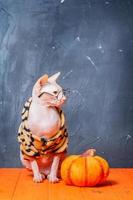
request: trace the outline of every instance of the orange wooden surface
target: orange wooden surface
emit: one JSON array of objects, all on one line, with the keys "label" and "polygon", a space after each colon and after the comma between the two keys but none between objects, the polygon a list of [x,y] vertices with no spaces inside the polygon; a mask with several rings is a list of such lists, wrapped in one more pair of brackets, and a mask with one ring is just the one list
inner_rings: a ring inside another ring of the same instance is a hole
[{"label": "orange wooden surface", "polygon": [[82,188],[84,187],[66,186],[62,181],[59,183],[53,184],[49,183],[46,179],[43,183],[35,183],[32,181],[32,177],[31,172],[30,172],[25,169],[2,169],[1,167],[0,172],[0,200],[133,200],[133,168],[131,169],[122,169],[118,168],[110,170],[110,174],[107,181],[103,186],[95,187],[88,187]]}]

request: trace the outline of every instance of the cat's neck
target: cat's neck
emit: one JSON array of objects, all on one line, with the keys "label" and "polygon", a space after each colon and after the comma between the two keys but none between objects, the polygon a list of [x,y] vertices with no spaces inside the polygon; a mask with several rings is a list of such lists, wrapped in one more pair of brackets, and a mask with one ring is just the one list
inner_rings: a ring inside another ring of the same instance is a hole
[{"label": "cat's neck", "polygon": [[32,105],[34,105],[43,109],[47,110],[51,109],[51,105],[50,107],[47,103],[42,102],[40,99],[36,98],[33,98],[32,96]]},{"label": "cat's neck", "polygon": [[29,128],[33,134],[40,136],[50,137],[52,136],[59,130],[60,126],[60,117],[59,113],[56,108],[57,107],[53,107],[41,104],[40,103],[33,100],[30,107],[28,121]]}]

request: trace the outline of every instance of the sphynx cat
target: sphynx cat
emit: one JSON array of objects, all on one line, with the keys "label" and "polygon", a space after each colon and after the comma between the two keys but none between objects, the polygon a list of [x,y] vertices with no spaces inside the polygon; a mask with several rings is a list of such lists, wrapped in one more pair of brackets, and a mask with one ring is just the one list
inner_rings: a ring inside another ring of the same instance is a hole
[{"label": "sphynx cat", "polygon": [[[33,88],[32,95],[32,102],[30,106],[28,120],[28,124],[29,128],[33,134],[39,136],[39,137],[43,137],[43,136],[48,139],[55,135],[60,128],[60,117],[58,112],[57,111],[56,107],[60,107],[63,105],[66,100],[66,96],[64,95],[62,87],[58,85],[56,81],[60,74],[60,72],[58,72],[50,77],[46,74],[40,78],[38,79]],[[33,173],[33,181],[36,182],[42,182],[45,178],[47,175],[48,180],[53,183],[58,182],[59,180],[58,176],[57,176],[61,160],[63,160],[65,156],[65,152],[57,154],[52,153],[47,156],[43,158],[43,157],[37,160],[36,159],[29,161],[23,159],[23,157],[22,153],[20,153],[20,157],[23,164],[24,165],[28,168],[32,169]]]}]

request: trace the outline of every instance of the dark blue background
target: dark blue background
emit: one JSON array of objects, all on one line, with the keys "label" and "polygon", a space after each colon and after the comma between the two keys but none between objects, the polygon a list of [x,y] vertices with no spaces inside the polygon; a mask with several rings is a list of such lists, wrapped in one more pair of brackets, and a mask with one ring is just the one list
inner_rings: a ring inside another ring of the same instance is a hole
[{"label": "dark blue background", "polygon": [[19,146],[17,142],[17,131],[20,121],[20,115],[23,103],[30,96],[33,85],[37,78],[46,73],[50,75],[61,70],[61,75],[58,82],[63,86],[71,89],[71,94],[64,108],[67,119],[69,134],[69,153],[80,153],[90,147],[96,148],[98,154],[106,158],[112,167],[133,167],[133,1],[127,0],[44,0],[0,0],[0,100],[0,167],[12,167],[21,166],[19,159]]}]

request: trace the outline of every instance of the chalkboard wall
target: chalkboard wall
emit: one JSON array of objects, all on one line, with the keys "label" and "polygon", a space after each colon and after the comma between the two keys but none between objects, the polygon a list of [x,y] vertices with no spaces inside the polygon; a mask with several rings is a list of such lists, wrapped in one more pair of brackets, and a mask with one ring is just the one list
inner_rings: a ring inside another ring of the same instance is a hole
[{"label": "chalkboard wall", "polygon": [[80,153],[90,147],[96,148],[98,154],[106,158],[112,167],[133,167],[133,1],[117,0],[0,0],[0,167],[20,167],[19,154],[19,146],[17,140],[17,132],[19,124],[21,120],[20,116],[21,110],[25,100],[31,95],[32,88],[36,79],[45,73],[52,74],[60,71],[61,75],[58,81],[63,87],[71,89],[71,94],[63,108],[66,115],[69,134],[69,153]]}]

